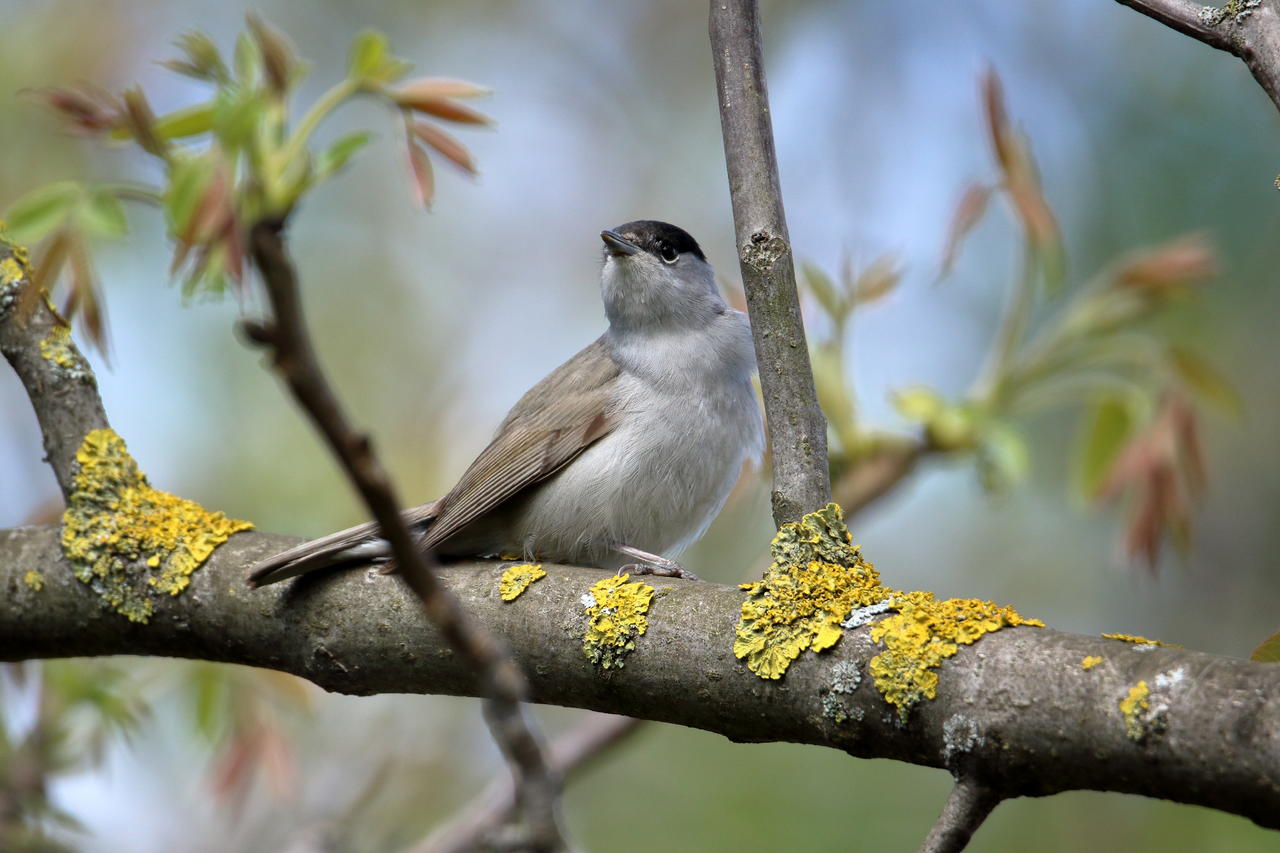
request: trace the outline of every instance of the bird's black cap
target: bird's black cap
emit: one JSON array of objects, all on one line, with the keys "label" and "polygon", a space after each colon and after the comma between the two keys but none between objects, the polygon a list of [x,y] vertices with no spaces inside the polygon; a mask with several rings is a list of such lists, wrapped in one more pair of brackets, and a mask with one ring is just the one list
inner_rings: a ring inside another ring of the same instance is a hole
[{"label": "bird's black cap", "polygon": [[612,230],[650,254],[660,257],[664,248],[669,247],[673,249],[679,254],[690,252],[701,260],[706,261],[704,253],[694,238],[681,228],[665,222],[650,220],[637,220],[620,225]]}]

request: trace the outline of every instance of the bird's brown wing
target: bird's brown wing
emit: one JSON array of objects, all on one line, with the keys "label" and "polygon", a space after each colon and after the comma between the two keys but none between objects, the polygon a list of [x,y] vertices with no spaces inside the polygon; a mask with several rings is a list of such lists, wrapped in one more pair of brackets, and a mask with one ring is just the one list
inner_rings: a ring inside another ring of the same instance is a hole
[{"label": "bird's brown wing", "polygon": [[424,535],[424,544],[432,548],[527,487],[551,476],[616,425],[613,387],[619,371],[601,339],[594,342],[532,388],[512,409],[494,439],[478,456],[451,491],[438,502],[437,514]]}]

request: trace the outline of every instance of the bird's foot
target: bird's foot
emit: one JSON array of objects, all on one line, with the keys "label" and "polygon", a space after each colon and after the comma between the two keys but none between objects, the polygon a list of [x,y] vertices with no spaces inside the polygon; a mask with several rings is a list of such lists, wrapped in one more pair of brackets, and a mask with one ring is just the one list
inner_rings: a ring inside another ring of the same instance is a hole
[{"label": "bird's foot", "polygon": [[632,557],[636,558],[638,562],[630,563],[620,567],[619,571],[635,575],[650,575],[666,577],[675,577],[687,580],[700,581],[699,577],[686,569],[677,561],[627,546],[617,546],[618,551]]}]

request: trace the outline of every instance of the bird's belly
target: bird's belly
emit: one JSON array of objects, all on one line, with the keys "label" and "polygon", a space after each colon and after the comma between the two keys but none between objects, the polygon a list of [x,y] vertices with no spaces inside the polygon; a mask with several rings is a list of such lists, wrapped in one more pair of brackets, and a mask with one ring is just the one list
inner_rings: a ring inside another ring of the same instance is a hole
[{"label": "bird's belly", "polygon": [[679,404],[653,406],[641,412],[628,412],[623,424],[584,451],[550,480],[538,487],[513,508],[510,533],[519,550],[534,558],[614,568],[630,560],[613,550],[618,545],[626,545],[663,556],[672,557],[702,533],[720,509],[737,479],[745,456],[753,448],[752,421],[725,415],[739,406],[718,409],[701,401],[690,404],[682,400]]}]

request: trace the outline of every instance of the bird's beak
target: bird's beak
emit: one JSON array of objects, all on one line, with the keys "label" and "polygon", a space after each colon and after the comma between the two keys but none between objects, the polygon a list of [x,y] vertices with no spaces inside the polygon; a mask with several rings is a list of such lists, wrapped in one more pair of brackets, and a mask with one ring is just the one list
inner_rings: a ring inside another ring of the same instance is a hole
[{"label": "bird's beak", "polygon": [[603,230],[600,235],[611,255],[619,257],[637,254],[642,251],[640,247],[631,242],[615,231],[609,230]]}]

